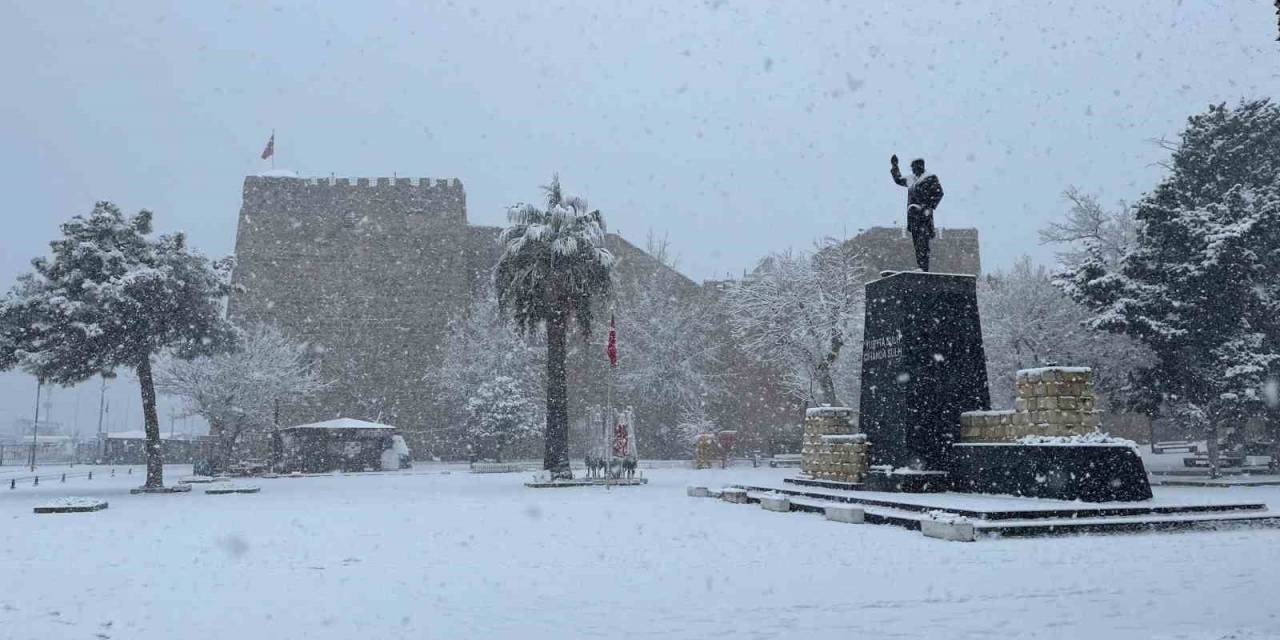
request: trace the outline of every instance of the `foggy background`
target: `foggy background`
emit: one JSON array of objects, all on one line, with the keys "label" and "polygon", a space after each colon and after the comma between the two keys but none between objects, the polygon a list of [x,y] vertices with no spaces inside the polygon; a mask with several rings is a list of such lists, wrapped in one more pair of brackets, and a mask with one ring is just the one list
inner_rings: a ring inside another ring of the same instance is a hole
[{"label": "foggy background", "polygon": [[[1036,230],[1065,210],[1061,191],[1073,184],[1109,203],[1136,199],[1158,179],[1166,154],[1152,139],[1177,134],[1188,116],[1214,103],[1278,93],[1275,9],[1270,0],[1105,2],[713,2],[567,2],[532,8],[525,3],[235,3],[1,3],[0,54],[7,61],[0,124],[3,193],[0,283],[6,290],[70,216],[89,212],[96,200],[113,200],[125,210],[153,209],[159,231],[185,230],[193,245],[214,257],[232,253],[243,177],[271,168],[257,157],[274,127],[278,167],[312,177],[458,177],[466,187],[470,222],[501,225],[507,204],[539,198],[538,186],[559,170],[569,192],[585,196],[604,212],[611,228],[641,246],[648,231],[668,235],[682,271],[696,280],[740,275],[768,251],[807,246],[816,237],[851,235],[868,226],[903,225],[904,192],[888,179],[888,155],[926,158],[947,189],[937,223],[980,228],[984,269],[1005,267],[1024,252],[1049,263],[1053,252],[1037,243]],[[99,383],[56,390],[51,399],[52,417],[90,436],[97,427]],[[0,430],[33,413],[35,379],[16,372],[0,374]],[[108,431],[141,429],[137,382],[125,374],[111,385]],[[162,432],[170,428],[170,404],[161,399]]]}]

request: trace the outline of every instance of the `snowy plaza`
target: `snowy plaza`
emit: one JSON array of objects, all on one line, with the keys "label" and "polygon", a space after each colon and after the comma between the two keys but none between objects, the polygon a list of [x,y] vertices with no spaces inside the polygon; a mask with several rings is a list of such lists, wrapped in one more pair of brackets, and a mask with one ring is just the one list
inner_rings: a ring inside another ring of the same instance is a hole
[{"label": "snowy plaza", "polygon": [[369,2],[63,2],[5,2],[0,32],[6,91],[0,125],[0,640],[773,639],[1280,640],[1280,38],[1280,0],[1061,0],[1046,2],[711,0],[373,0]]},{"label": "snowy plaza", "polygon": [[[811,514],[774,514],[752,506],[685,497],[686,485],[777,480],[795,470],[742,467],[695,471],[674,464],[643,470],[651,485],[627,488],[525,489],[526,474],[470,474],[464,465],[418,465],[412,471],[254,480],[263,490],[255,495],[204,495],[200,484],[188,495],[130,496],[138,476],[55,481],[0,493],[1,565],[0,638],[180,638],[202,628],[229,638],[612,638],[621,636],[683,638],[1173,638],[1195,640],[1275,638],[1280,634],[1280,609],[1263,605],[1280,587],[1280,529],[1003,539],[964,544],[930,539],[898,527],[833,523]],[[1217,489],[1157,489],[1157,498],[1242,499],[1280,503],[1280,487]],[[99,497],[111,503],[105,512],[34,516],[32,506],[58,495]]]}]

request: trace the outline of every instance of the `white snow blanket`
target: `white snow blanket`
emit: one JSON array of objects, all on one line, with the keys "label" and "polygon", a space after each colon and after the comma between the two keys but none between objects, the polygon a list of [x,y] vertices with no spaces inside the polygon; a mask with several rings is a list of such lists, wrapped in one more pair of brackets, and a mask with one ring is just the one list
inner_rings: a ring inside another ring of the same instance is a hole
[{"label": "white snow blanket", "polygon": [[[795,470],[741,467],[724,470],[650,469],[646,488],[525,489],[526,475],[465,474],[466,466],[418,465],[413,471],[262,480],[263,491],[249,499],[219,499],[212,496],[128,496],[138,477],[95,473],[94,479],[0,491],[0,518],[5,524],[0,559],[8,577],[0,594],[0,637],[43,639],[302,638],[317,640],[364,638],[483,638],[487,640],[647,637],[669,640],[716,638],[803,638],[820,640],[871,637],[972,639],[1152,638],[1261,640],[1280,636],[1274,596],[1280,589],[1280,534],[1275,529],[1017,539],[950,545],[898,527],[830,522],[816,515],[768,513],[759,508],[686,497],[686,487],[779,482]],[[34,516],[31,505],[70,491],[111,500],[112,507],[87,519]],[[1157,489],[1157,500],[1280,502],[1280,489]],[[169,466],[172,479],[190,473],[189,467]]]}]

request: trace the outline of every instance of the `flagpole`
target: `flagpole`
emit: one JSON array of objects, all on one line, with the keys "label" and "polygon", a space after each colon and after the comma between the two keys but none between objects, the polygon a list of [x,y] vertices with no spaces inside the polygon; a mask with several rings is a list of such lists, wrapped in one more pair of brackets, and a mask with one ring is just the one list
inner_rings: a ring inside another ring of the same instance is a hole
[{"label": "flagpole", "polygon": [[[606,479],[606,491],[610,490],[612,481],[613,450],[616,439],[617,419],[613,407],[612,396],[616,363],[616,356],[610,353],[610,367],[607,382],[607,413],[609,421],[607,442],[608,456]],[[610,341],[616,349],[616,329],[615,314],[611,308]]]},{"label": "flagpole", "polygon": [[272,146],[271,162],[271,166],[274,171],[275,168],[275,155],[274,145],[275,129],[273,128],[271,136]]}]

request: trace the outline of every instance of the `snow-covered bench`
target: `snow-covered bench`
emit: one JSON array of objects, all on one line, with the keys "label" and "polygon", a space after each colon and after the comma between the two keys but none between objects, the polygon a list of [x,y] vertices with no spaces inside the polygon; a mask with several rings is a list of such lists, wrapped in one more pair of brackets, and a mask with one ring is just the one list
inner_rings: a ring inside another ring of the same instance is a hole
[{"label": "snow-covered bench", "polygon": [[506,473],[521,472],[525,471],[525,464],[516,462],[501,463],[493,462],[477,462],[471,464],[471,473]]},{"label": "snow-covered bench", "polygon": [[768,466],[772,468],[781,467],[795,467],[801,464],[801,454],[776,454],[769,459]]},{"label": "snow-covered bench", "polygon": [[1175,452],[1179,451],[1189,453],[1198,453],[1199,448],[1197,444],[1187,441],[1166,441],[1164,442],[1158,442],[1152,445],[1152,452],[1157,454],[1169,452]]}]

